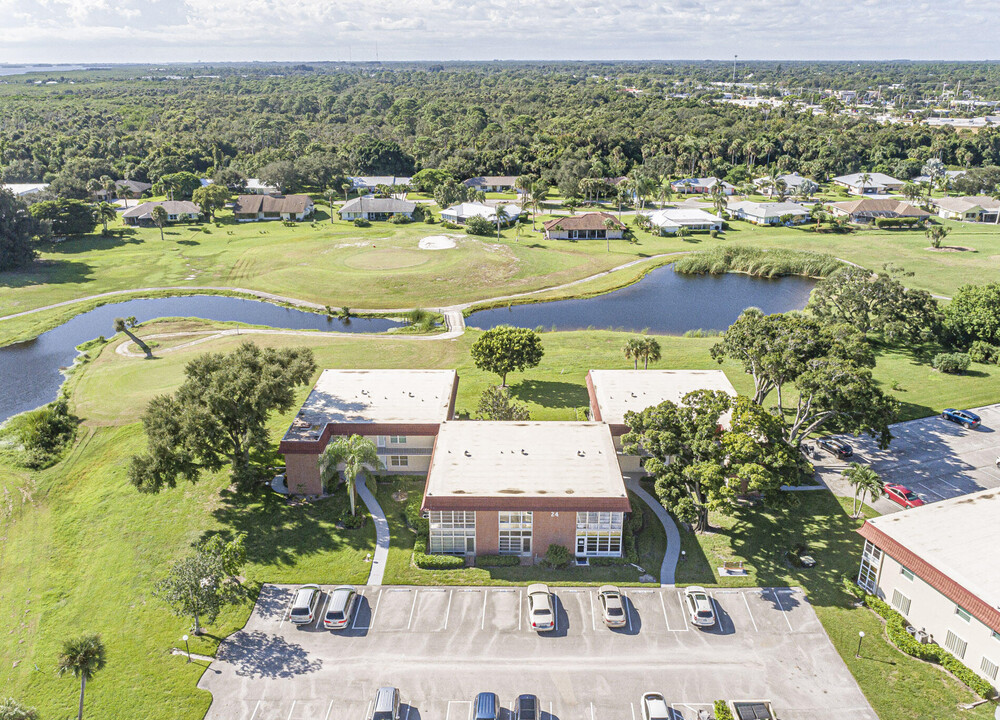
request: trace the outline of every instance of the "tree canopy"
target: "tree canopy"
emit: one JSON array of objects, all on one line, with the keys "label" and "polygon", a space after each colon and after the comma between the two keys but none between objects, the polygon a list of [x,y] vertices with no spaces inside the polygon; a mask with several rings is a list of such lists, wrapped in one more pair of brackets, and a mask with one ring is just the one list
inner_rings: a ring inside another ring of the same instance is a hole
[{"label": "tree canopy", "polygon": [[0,188],[0,271],[8,270],[22,266],[30,262],[36,257],[37,253],[33,246],[33,238],[39,231],[39,225],[25,203],[8,190]]},{"label": "tree canopy", "polygon": [[476,367],[484,371],[494,373],[500,376],[502,386],[506,387],[506,378],[509,373],[535,367],[539,364],[544,354],[540,336],[530,329],[501,325],[486,331],[476,340],[471,349],[471,354]]},{"label": "tree canopy", "polygon": [[958,343],[966,345],[978,340],[1000,346],[1000,281],[981,285],[965,285],[961,286],[945,309],[946,320],[949,332]]}]

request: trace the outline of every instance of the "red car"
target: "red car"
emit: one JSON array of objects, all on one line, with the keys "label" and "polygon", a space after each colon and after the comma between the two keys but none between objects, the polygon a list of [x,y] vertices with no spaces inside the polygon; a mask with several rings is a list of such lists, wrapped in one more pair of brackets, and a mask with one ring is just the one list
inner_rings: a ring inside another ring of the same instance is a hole
[{"label": "red car", "polygon": [[919,507],[925,504],[918,496],[905,486],[897,484],[885,484],[884,489],[885,496],[905,508],[910,508]]}]

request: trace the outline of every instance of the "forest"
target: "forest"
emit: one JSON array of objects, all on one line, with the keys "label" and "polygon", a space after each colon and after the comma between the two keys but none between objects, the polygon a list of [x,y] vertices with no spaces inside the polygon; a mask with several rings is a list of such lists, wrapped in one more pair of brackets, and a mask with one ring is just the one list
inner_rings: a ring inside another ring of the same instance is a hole
[{"label": "forest", "polygon": [[[1000,164],[1000,132],[988,127],[975,134],[911,123],[879,124],[866,114],[812,113],[792,104],[794,97],[813,98],[819,89],[875,89],[898,93],[910,104],[956,82],[981,97],[995,96],[1000,85],[1000,66],[988,63],[741,63],[735,74],[730,63],[504,63],[179,66],[171,68],[125,67],[13,78],[0,85],[0,179],[4,182],[51,182],[55,195],[86,198],[86,181],[104,176],[153,182],[165,175],[185,170],[205,177],[226,167],[251,178],[273,163],[293,163],[296,185],[321,191],[342,174],[410,174],[425,168],[440,168],[460,179],[481,174],[536,175],[570,196],[580,179],[642,173],[655,177],[718,176],[735,183],[773,171],[798,171],[821,182],[834,175],[865,170],[909,178],[919,173],[925,160],[938,157],[948,166],[964,168]],[[794,92],[777,108],[760,109],[717,103],[721,88],[706,83],[728,81],[731,76],[767,84],[769,93]]]}]

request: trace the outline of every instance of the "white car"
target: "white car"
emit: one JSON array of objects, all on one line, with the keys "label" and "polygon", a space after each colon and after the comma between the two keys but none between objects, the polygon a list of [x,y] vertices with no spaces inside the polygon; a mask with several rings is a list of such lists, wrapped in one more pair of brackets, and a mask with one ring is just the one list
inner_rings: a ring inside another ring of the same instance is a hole
[{"label": "white car", "polygon": [[539,632],[550,631],[555,628],[555,618],[551,594],[546,584],[536,583],[527,587],[529,620],[532,628]]},{"label": "white car", "polygon": [[691,624],[697,627],[705,628],[714,626],[716,621],[713,602],[711,598],[702,586],[692,586],[685,589],[684,596]]},{"label": "white car", "polygon": [[622,596],[620,591],[616,586],[610,585],[605,585],[600,587],[598,593],[602,614],[602,618],[605,625],[610,628],[617,628],[624,627],[627,623],[628,619],[626,615]]},{"label": "white car", "polygon": [[290,622],[294,624],[307,624],[313,621],[321,593],[320,586],[313,584],[308,584],[300,587],[296,592],[289,615]]},{"label": "white car", "polygon": [[671,714],[663,695],[659,693],[650,692],[643,695],[641,704],[642,708],[642,716],[643,720],[672,720]]},{"label": "white car", "polygon": [[323,620],[325,629],[337,630],[346,628],[352,617],[356,602],[357,595],[353,586],[337,586],[329,595],[329,599]]}]

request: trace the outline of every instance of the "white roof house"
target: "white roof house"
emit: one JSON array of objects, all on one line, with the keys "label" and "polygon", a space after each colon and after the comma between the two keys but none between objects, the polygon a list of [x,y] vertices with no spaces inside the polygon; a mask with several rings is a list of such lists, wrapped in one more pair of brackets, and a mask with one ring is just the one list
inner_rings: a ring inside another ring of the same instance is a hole
[{"label": "white roof house", "polygon": [[717,184],[721,184],[726,195],[731,195],[735,193],[736,189],[732,184],[722,181],[715,177],[706,177],[704,178],[687,178],[671,182],[671,185],[674,191],[685,194],[690,193],[709,194]]},{"label": "white roof house", "polygon": [[[462,224],[472,217],[481,217],[492,223],[496,223],[496,211],[494,207],[480,203],[467,202],[451,206],[441,212],[441,219],[449,222]],[[507,222],[512,222],[518,218],[522,211],[521,207],[515,204],[502,204],[497,206],[503,208],[506,212]]]},{"label": "white roof house", "polygon": [[801,223],[810,216],[809,209],[797,203],[791,202],[762,202],[742,201],[728,205],[727,210],[733,217],[751,222],[760,225],[772,225],[779,224],[782,217],[790,216],[793,224]]},{"label": "white roof house", "polygon": [[854,173],[833,178],[833,183],[846,187],[851,192],[855,194],[882,194],[899,191],[905,182],[879,172],[867,173],[868,177],[862,185],[862,179],[866,173]]},{"label": "white roof house", "polygon": [[[945,170],[945,176],[951,180],[954,180],[963,176],[968,172],[964,170]],[[913,178],[912,182],[918,183],[923,182],[930,182],[931,180],[930,176],[924,175],[920,175]]]},{"label": "white roof house", "polygon": [[668,400],[679,405],[688,393],[698,390],[708,390],[723,391],[734,398],[738,393],[722,370],[625,370],[590,370],[586,379],[590,400],[592,417],[610,425],[614,435],[625,426],[625,414],[630,411],[638,412]]},{"label": "white roof house", "polygon": [[[784,182],[786,189],[791,192],[795,192],[799,188],[806,182],[814,183],[811,179],[801,175],[797,172],[778,176],[778,179]],[[754,184],[760,187],[770,182],[770,177],[761,177],[754,180]]]},{"label": "white roof house", "polygon": [[280,189],[276,186],[265,183],[256,178],[247,178],[245,191],[249,194],[280,194]]},{"label": "white roof house", "polygon": [[996,221],[998,212],[1000,212],[1000,200],[987,196],[966,196],[962,197],[945,197],[930,200],[938,209],[938,213],[940,217],[957,220],[987,222]]},{"label": "white roof house", "polygon": [[412,178],[408,176],[352,176],[348,178],[355,190],[374,190],[376,186],[383,185],[391,187],[409,185]]},{"label": "white roof house", "polygon": [[696,208],[679,207],[658,210],[646,214],[651,223],[663,233],[675,233],[682,227],[694,230],[722,230],[723,219],[704,211]]},{"label": "white roof house", "polygon": [[16,196],[24,196],[40,192],[46,189],[50,185],[47,183],[9,183],[0,185],[1,188],[11,191]]}]

